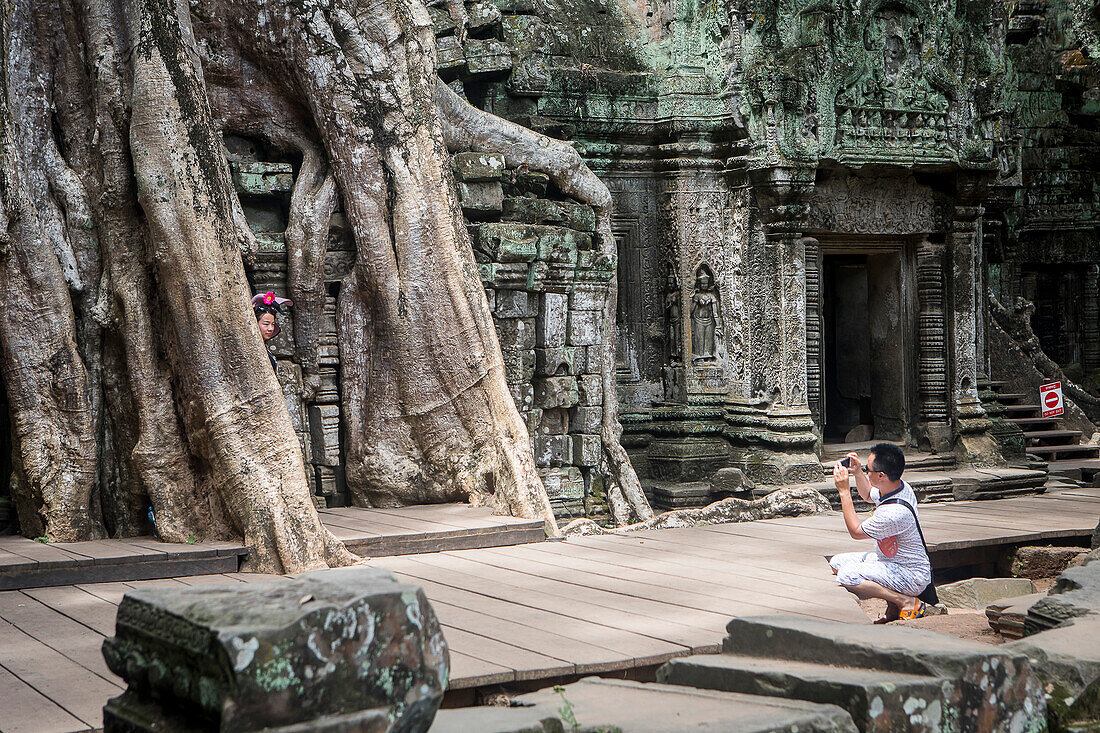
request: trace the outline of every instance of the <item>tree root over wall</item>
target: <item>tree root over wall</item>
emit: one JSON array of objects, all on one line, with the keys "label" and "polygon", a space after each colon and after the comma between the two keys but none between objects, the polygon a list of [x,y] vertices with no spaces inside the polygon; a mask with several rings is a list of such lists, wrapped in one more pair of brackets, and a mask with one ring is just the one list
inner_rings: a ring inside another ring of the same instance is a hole
[{"label": "tree root over wall", "polygon": [[750,500],[727,498],[701,508],[674,510],[655,516],[648,520],[611,529],[605,528],[588,519],[577,519],[562,528],[563,536],[577,536],[619,534],[642,530],[682,528],[706,525],[745,522],[772,518],[806,516],[830,510],[830,504],[824,496],[814,489],[805,487],[795,487],[776,490],[758,499]]},{"label": "tree root over wall", "polygon": [[[358,503],[372,507],[463,500],[556,525],[530,450],[529,436],[507,389],[499,344],[454,190],[448,148],[502,152],[510,162],[548,173],[562,191],[597,209],[602,255],[614,263],[610,194],[569,146],[473,109],[438,81],[429,15],[417,0],[10,0],[0,21],[0,361],[13,421],[13,495],[23,533],[59,541],[148,533],[145,508],[153,506],[158,536],[168,540],[243,538],[256,569],[292,572],[357,560],[322,525],[310,498],[301,451],[254,322],[243,263],[256,249],[230,178],[222,140],[226,132],[254,137],[300,163],[286,233],[290,290],[297,304],[295,334],[308,392],[318,386],[317,359],[328,221],[340,200],[357,248],[357,261],[339,290],[338,323],[348,488]],[[653,517],[619,439],[613,375],[614,291],[605,306],[603,359],[605,459],[616,517]]]}]

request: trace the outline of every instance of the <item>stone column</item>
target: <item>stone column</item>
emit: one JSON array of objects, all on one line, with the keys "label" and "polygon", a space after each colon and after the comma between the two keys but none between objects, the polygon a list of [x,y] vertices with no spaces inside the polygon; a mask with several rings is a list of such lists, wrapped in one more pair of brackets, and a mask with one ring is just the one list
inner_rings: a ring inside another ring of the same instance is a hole
[{"label": "stone column", "polygon": [[741,359],[740,346],[735,339],[739,298],[740,256],[744,227],[738,224],[741,213],[734,204],[734,188],[727,166],[728,149],[719,142],[720,137],[691,125],[662,146],[661,233],[669,245],[669,260],[675,267],[675,281],[664,288],[679,299],[674,310],[680,320],[670,337],[679,337],[675,352],[678,359],[666,365],[665,397],[651,412],[650,429],[654,437],[647,450],[649,475],[663,485],[651,484],[656,508],[680,506],[672,496],[678,489],[669,485],[705,480],[730,463],[729,443],[724,434],[724,403]]},{"label": "stone column", "polygon": [[978,363],[977,330],[980,279],[978,269],[983,208],[978,203],[980,187],[977,181],[960,181],[959,200],[955,206],[952,230],[949,239],[951,268],[949,275],[951,312],[950,316],[951,332],[949,355],[951,370],[952,404],[954,427],[957,437],[956,449],[964,460],[980,464],[990,464],[1004,461],[990,433],[991,424],[977,394]]},{"label": "stone column", "polygon": [[771,400],[754,403],[731,399],[726,410],[730,436],[738,443],[741,462],[754,478],[764,484],[807,483],[822,480],[823,473],[815,451],[817,439],[808,402],[806,334],[806,246],[815,247],[817,241],[801,236],[808,208],[806,201],[814,183],[814,169],[774,167],[753,172],[752,178],[765,240],[761,251],[753,258],[748,307],[754,309],[752,342],[755,392],[772,396]]},{"label": "stone column", "polygon": [[807,359],[807,401],[816,424],[819,428],[823,421],[823,408],[822,399],[823,379],[822,352],[823,346],[822,271],[821,247],[816,239],[806,238],[805,264],[806,268],[806,337]]},{"label": "stone column", "polygon": [[1100,267],[1096,263],[1085,266],[1082,285],[1082,309],[1084,334],[1083,353],[1083,367],[1090,371],[1100,368]]},{"label": "stone column", "polygon": [[917,282],[919,307],[918,330],[918,385],[920,405],[919,426],[921,447],[940,452],[951,450],[951,431],[948,419],[947,380],[947,332],[945,316],[945,244],[931,242],[926,239],[919,244],[917,250]]}]

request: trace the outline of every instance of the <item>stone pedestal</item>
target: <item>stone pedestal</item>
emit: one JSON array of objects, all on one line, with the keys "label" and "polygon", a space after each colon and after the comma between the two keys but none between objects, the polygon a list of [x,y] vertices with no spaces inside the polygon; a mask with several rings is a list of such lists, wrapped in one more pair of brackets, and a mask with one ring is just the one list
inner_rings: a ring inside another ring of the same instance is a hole
[{"label": "stone pedestal", "polygon": [[104,707],[104,731],[199,731],[313,730],[426,731],[440,705],[449,674],[449,654],[438,622],[420,587],[398,583],[388,571],[364,568],[317,571],[289,581],[228,586],[162,587],[129,591],[119,606],[115,636],[104,641],[103,652],[109,668],[128,682],[127,690]]},{"label": "stone pedestal", "polygon": [[723,408],[721,404],[693,404],[659,403],[652,412],[649,426],[653,439],[647,450],[647,464],[651,477],[660,481],[677,483],[703,481],[711,477],[720,469],[730,465],[730,449],[724,434]]},{"label": "stone pedestal", "polygon": [[751,480],[766,485],[788,485],[819,482],[825,477],[816,451],[817,437],[814,432],[814,422],[808,408],[787,408],[778,405],[768,406],[732,399],[726,403],[726,432],[733,446],[732,453],[734,461]]}]

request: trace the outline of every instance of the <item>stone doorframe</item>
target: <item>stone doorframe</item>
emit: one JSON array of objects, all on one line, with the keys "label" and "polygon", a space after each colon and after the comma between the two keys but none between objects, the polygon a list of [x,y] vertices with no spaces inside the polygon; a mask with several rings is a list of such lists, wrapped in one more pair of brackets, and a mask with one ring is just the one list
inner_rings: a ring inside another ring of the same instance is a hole
[{"label": "stone doorframe", "polygon": [[[926,235],[872,235],[831,232],[807,232],[806,262],[806,360],[808,401],[818,435],[823,431],[825,420],[825,356],[823,263],[826,255],[842,254],[897,255],[899,259],[897,277],[899,330],[905,336],[897,344],[904,352],[898,362],[902,372],[900,379],[902,391],[900,425],[902,439],[909,444],[921,442],[925,403],[939,402],[946,428],[946,360],[944,350],[947,328],[943,316],[943,273],[921,268],[922,256],[929,244]],[[926,312],[927,294],[939,293],[939,319],[929,318]],[[937,369],[928,366],[938,367],[939,380],[929,378]],[[929,325],[938,332],[938,338],[929,329]]]}]

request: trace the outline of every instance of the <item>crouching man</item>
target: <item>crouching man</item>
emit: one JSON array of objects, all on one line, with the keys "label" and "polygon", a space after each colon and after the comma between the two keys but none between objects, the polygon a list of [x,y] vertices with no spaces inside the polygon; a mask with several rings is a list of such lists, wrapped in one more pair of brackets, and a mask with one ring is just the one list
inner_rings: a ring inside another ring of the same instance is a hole
[{"label": "crouching man", "polygon": [[[848,453],[848,466],[838,461],[832,476],[839,492],[844,521],[852,539],[874,540],[877,546],[873,552],[842,553],[832,557],[830,563],[840,585],[859,597],[884,599],[888,604],[886,616],[875,623],[926,616],[928,609],[917,597],[931,584],[931,567],[920,529],[916,509],[917,499],[910,485],[901,479],[905,464],[904,454],[898,446],[890,443],[879,443],[873,447],[864,469],[856,453]],[[861,523],[856,514],[850,493],[849,477],[854,474],[857,491],[863,499],[875,505],[875,511]]]}]

